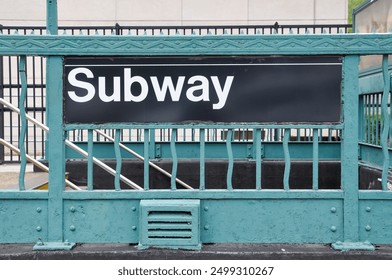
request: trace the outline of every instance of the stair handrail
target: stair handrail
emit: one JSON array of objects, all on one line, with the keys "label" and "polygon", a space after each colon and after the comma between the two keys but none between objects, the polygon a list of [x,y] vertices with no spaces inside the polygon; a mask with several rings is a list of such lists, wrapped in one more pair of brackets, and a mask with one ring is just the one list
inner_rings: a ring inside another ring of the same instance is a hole
[{"label": "stair handrail", "polygon": [[[94,157],[92,161],[109,173],[115,176],[116,171],[108,166],[106,164]],[[88,153],[70,141],[66,139],[65,144],[71,148],[79,153],[86,158],[88,157]],[[47,132],[49,132],[49,128],[45,125],[27,114],[26,115],[27,120],[28,120]],[[119,147],[130,153],[140,160],[145,161],[144,157],[139,154],[133,150],[129,148],[120,142]],[[143,190],[139,185],[138,185],[121,174],[120,175],[120,180],[127,184],[135,189]],[[172,174],[163,169],[155,164],[149,160],[148,163],[152,167],[166,176],[172,179]],[[20,114],[20,109],[15,106],[2,98],[0,98],[0,103],[8,107],[13,111]],[[94,131],[110,141],[115,143],[115,139],[103,132],[97,129],[94,130]],[[175,178],[175,181],[182,186],[188,189],[195,189],[178,178]]]},{"label": "stair handrail", "polygon": [[[26,159],[34,165],[41,169],[42,170],[48,173],[49,172],[49,168],[45,165],[31,157],[30,155],[26,154]],[[18,154],[21,154],[20,149],[8,142],[2,138],[0,138],[0,143]],[[71,188],[75,190],[82,190],[82,189],[67,179],[65,179],[65,183]]]},{"label": "stair handrail", "polygon": [[[94,157],[92,157],[93,162],[102,168],[109,173],[114,176],[116,175],[116,171],[98,159]],[[72,149],[79,153],[86,158],[88,158],[88,153],[70,141],[66,139],[65,144]],[[120,176],[120,180],[126,184],[134,189],[141,190],[143,190],[143,188],[123,175],[121,173]],[[49,133],[49,128],[45,125],[33,118],[27,114],[26,113],[26,118],[46,132]],[[20,109],[16,107],[7,101],[2,98],[0,98],[0,103],[9,108],[18,114],[20,114]]]}]

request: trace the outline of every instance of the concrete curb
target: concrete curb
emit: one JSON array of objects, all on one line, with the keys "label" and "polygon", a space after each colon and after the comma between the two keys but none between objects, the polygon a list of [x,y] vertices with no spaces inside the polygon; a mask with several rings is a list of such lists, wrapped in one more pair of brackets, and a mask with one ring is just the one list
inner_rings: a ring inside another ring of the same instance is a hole
[{"label": "concrete curb", "polygon": [[343,252],[333,250],[329,244],[223,244],[209,244],[203,245],[202,250],[198,251],[177,250],[152,248],[144,250],[139,250],[136,245],[122,244],[80,244],[70,251],[33,251],[33,244],[2,244],[0,247],[0,260],[137,260],[174,260],[178,259],[185,260],[236,260],[240,259],[247,260],[259,259],[266,260],[377,260],[392,260],[392,245],[377,245],[375,251],[349,251]]}]

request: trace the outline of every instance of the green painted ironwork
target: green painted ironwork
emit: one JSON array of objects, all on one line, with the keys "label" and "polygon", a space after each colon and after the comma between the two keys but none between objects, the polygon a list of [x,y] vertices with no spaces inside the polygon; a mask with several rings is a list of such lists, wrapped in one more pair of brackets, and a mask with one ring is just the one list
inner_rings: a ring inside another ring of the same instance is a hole
[{"label": "green painted ironwork", "polygon": [[289,182],[291,166],[291,161],[290,156],[289,147],[290,129],[286,129],[284,130],[283,143],[284,159],[285,165],[283,181],[283,185],[285,190],[289,190],[290,189]]},{"label": "green painted ironwork", "polygon": [[171,185],[171,189],[174,190],[177,188],[176,185],[176,181],[178,164],[178,160],[176,148],[177,133],[177,129],[172,129],[171,139],[170,144],[172,159],[172,170]]},{"label": "green painted ironwork", "polygon": [[261,171],[262,165],[262,158],[261,147],[262,149],[261,142],[261,137],[262,139],[261,133],[262,133],[260,129],[256,129],[255,132],[255,139],[254,144],[255,142],[255,146],[256,154],[255,152],[256,162],[256,188],[257,190],[261,190],[262,188],[262,169]]},{"label": "green painted ironwork", "polygon": [[233,190],[232,179],[233,179],[233,175],[234,161],[232,145],[233,131],[232,129],[227,130],[226,143],[228,162],[227,172],[226,181],[227,189],[229,190]]},{"label": "green painted ironwork", "polygon": [[25,190],[25,176],[27,160],[26,159],[26,152],[25,145],[27,126],[27,122],[25,108],[27,92],[27,88],[26,65],[26,56],[21,56],[19,63],[19,73],[21,81],[21,87],[20,100],[19,100],[21,111],[20,116],[21,124],[21,128],[19,140],[19,145],[21,164],[20,163],[19,182],[19,190]]},{"label": "green painted ironwork", "polygon": [[[373,54],[388,55],[392,53],[392,34],[255,35],[157,36],[81,36],[57,35],[57,1],[48,0],[48,35],[0,35],[0,54],[31,56],[38,55],[47,56],[48,158],[50,166],[48,191],[0,191],[0,214],[2,229],[0,242],[37,242],[35,249],[69,249],[77,242],[119,242],[138,243],[145,232],[138,227],[144,221],[138,210],[145,200],[181,200],[200,200],[200,242],[295,242],[308,243],[312,242],[333,243],[337,250],[375,248],[367,242],[392,243],[390,232],[392,224],[386,217],[392,213],[392,193],[387,191],[389,168],[391,164],[390,149],[386,146],[390,135],[389,113],[386,106],[390,88],[389,71],[384,63],[381,76],[371,79],[367,76],[359,82],[359,56]],[[129,123],[111,124],[63,125],[62,104],[63,56],[72,55],[84,56],[117,55],[211,55],[343,55],[343,122],[332,124],[281,124],[267,123],[209,124],[203,123],[175,124],[165,123],[151,124]],[[99,157],[116,159],[116,169],[109,172],[115,176],[115,190],[120,190],[122,160],[135,155],[121,155],[120,143],[143,156],[144,189],[136,185],[135,190],[110,191],[94,191],[93,165]],[[69,135],[74,129],[81,139],[87,130],[87,142],[77,143],[89,153],[81,153],[87,160],[87,191],[65,191],[65,159],[81,159],[64,147],[75,145],[64,139],[67,131]],[[181,159],[199,159],[200,181],[198,190],[184,190],[177,188],[177,170]],[[363,164],[381,165],[383,191],[358,191],[358,156]],[[172,159],[172,169],[169,190],[153,191],[150,187],[150,159]],[[341,160],[341,190],[322,190],[319,185],[319,163],[323,160]],[[225,190],[206,189],[206,162],[211,159],[225,160],[228,164]],[[294,191],[290,185],[291,166],[297,160],[312,162],[312,189]],[[255,161],[255,180],[249,190],[236,190],[233,185],[234,164],[236,160]],[[283,190],[270,190],[262,180],[262,168],[265,160],[284,161]],[[114,141],[94,142],[93,129],[115,130]],[[122,141],[121,137],[124,130],[136,133],[136,141]],[[383,119],[365,117],[378,115],[381,107]],[[382,87],[372,79],[378,80],[384,78]],[[328,130],[327,140],[323,138],[323,130]],[[190,140],[185,138],[190,128]],[[383,103],[379,104],[382,91]],[[254,134],[246,137],[249,130]],[[156,245],[166,246],[163,241]]]},{"label": "green painted ironwork", "polygon": [[87,146],[88,156],[87,170],[88,168],[87,175],[87,187],[89,191],[93,190],[93,154],[94,156],[93,147],[93,130],[88,130],[88,142]]},{"label": "green painted ironwork", "polygon": [[[390,122],[388,110],[388,101],[390,93],[390,85],[391,81],[390,76],[388,72],[388,56],[384,54],[382,63],[384,82],[384,92],[383,92],[381,108],[382,112],[382,127],[381,144],[384,158],[383,163],[382,175],[381,179],[381,183],[383,190],[387,190],[387,184],[389,165],[388,139],[390,127]],[[376,134],[377,139],[379,134]],[[378,128],[378,123],[376,125]]]},{"label": "green painted ironwork", "polygon": [[351,55],[387,54],[392,53],[392,40],[390,34],[333,34],[283,35],[238,35],[176,36],[102,36],[60,35],[56,36],[40,35],[0,35],[0,54],[31,55],[92,55],[96,56],[105,55],[150,55],[207,55],[211,54],[258,55]]},{"label": "green painted ironwork", "polygon": [[114,181],[115,190],[118,191],[122,190],[121,189],[120,184],[120,178],[122,163],[121,151],[119,146],[120,140],[120,136],[121,130],[117,129],[116,131],[115,129],[115,135],[114,146],[116,162],[116,171]]},{"label": "green painted ironwork", "polygon": [[312,173],[313,177],[312,178],[312,186],[314,190],[318,190],[319,186],[318,180],[319,181],[318,175],[319,175],[318,171],[319,165],[319,130],[317,129],[313,129],[313,168]]},{"label": "green painted ironwork", "polygon": [[200,174],[199,178],[200,184],[199,188],[200,190],[204,190],[205,188],[205,129],[201,129],[200,132],[200,165],[199,170],[200,168]]},{"label": "green painted ironwork", "polygon": [[144,165],[144,190],[149,190],[150,183],[149,180],[150,175],[149,174],[149,169],[150,149],[149,144],[150,136],[150,132],[148,129],[144,129],[144,161],[143,159]]},{"label": "green painted ironwork", "polygon": [[171,200],[143,200],[140,204],[140,234],[139,249],[145,249],[152,246],[187,249],[190,250],[201,250],[200,235],[200,200]]},{"label": "green painted ironwork", "polygon": [[[70,243],[65,244],[63,225],[63,200],[62,195],[65,185],[65,167],[64,163],[65,159],[65,147],[64,142],[65,134],[62,125],[63,114],[62,113],[63,107],[57,95],[62,91],[63,85],[61,77],[62,76],[63,58],[60,56],[47,56],[47,84],[46,82],[47,101],[46,108],[50,108],[47,114],[47,121],[49,130],[47,147],[48,151],[48,161],[50,162],[49,179],[48,216],[48,220],[47,224],[48,230],[47,243],[42,244],[48,249],[70,249],[76,244]],[[57,14],[57,0],[47,0],[47,29],[52,34],[57,34],[58,25]],[[41,248],[42,242],[40,239],[36,244],[35,249]]]},{"label": "green painted ironwork", "polygon": [[343,112],[344,122],[342,148],[342,185],[344,193],[344,223],[343,227],[344,235],[344,242],[359,242],[359,234],[357,229],[359,225],[358,208],[358,150],[358,136],[359,131],[358,126],[358,117],[359,113],[358,104],[359,81],[358,80],[359,72],[358,68],[359,62],[359,56],[354,55],[345,57],[343,65],[343,99],[344,103]]}]

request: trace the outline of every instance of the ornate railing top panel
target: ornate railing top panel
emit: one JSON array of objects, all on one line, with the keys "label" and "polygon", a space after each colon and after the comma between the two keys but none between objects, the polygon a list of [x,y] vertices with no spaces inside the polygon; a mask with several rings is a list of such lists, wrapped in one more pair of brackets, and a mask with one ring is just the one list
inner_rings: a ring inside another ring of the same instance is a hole
[{"label": "ornate railing top panel", "polygon": [[244,54],[270,55],[274,54],[283,55],[311,55],[338,54],[342,55],[353,54],[367,55],[372,54],[387,54],[392,53],[392,34],[324,34],[320,35],[309,34],[307,35],[233,35],[183,36],[99,36],[39,35],[0,35],[0,54],[5,55],[121,55],[162,55],[235,54],[239,55]]}]

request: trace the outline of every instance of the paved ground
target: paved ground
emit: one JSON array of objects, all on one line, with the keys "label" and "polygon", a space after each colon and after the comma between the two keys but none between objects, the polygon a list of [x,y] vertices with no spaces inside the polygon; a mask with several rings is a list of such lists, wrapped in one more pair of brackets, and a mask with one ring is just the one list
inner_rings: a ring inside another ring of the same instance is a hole
[{"label": "paved ground", "polygon": [[299,260],[334,260],[357,259],[368,260],[377,259],[392,260],[392,245],[377,245],[375,251],[351,251],[343,252],[333,250],[329,245],[317,244],[207,244],[203,246],[201,251],[172,250],[168,249],[156,249],[138,250],[135,245],[123,244],[83,244],[76,246],[72,251],[32,251],[33,244],[2,244],[0,247],[0,259],[21,259],[26,260],[33,259],[52,260],[50,259],[91,260],[105,259],[120,260],[133,259],[144,260],[148,259],[161,260],[170,260],[174,259],[191,260],[211,260],[216,259],[220,260],[235,259],[245,259],[286,260],[292,259]]},{"label": "paved ground", "polygon": [[[20,165],[18,164],[1,164],[0,167],[0,190],[3,189],[17,189],[19,184],[19,175]],[[26,168],[25,178],[25,182],[29,182],[27,181],[33,180],[41,176],[42,174],[41,172],[35,173],[33,171],[33,166],[29,163]]]}]

